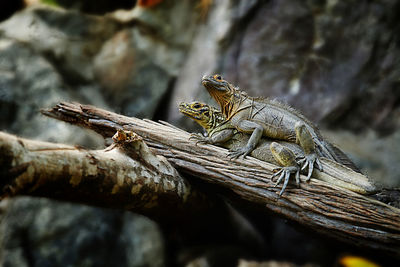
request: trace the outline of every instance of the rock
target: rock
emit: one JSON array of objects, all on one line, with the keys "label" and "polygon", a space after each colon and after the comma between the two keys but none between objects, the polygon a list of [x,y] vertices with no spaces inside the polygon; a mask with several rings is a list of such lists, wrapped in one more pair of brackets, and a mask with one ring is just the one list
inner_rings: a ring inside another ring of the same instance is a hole
[{"label": "rock", "polygon": [[380,1],[372,3],[357,3],[337,1],[333,2],[310,2],[281,0],[263,4],[248,24],[244,26],[244,32],[229,46],[237,46],[239,51],[227,53],[229,65],[222,69],[234,82],[252,95],[274,97],[286,101],[303,111],[308,117],[317,122],[322,121],[327,124],[344,127],[348,129],[359,130],[369,126],[382,133],[393,131],[398,123],[393,115],[389,115],[396,107],[393,99],[399,99],[396,87],[400,64],[392,60],[400,54],[400,49],[395,45],[396,39],[391,37],[395,29],[392,23],[395,15],[396,1]]},{"label": "rock", "polygon": [[[150,118],[154,115],[158,104],[172,82],[173,76],[167,72],[165,68],[160,67],[148,54],[153,44],[142,38],[138,31],[132,29],[119,32],[112,38],[104,44],[103,48],[97,56],[94,61],[95,74],[104,94],[112,105],[120,107],[119,112],[130,116],[134,116]],[[147,46],[141,42],[148,42]]]},{"label": "rock", "polygon": [[26,197],[19,197],[2,202],[2,211],[0,229],[1,258],[2,266],[135,266],[164,266],[164,247],[160,231],[154,223],[145,217],[125,212],[116,211],[59,202],[45,199]]},{"label": "rock", "polygon": [[[162,106],[168,103],[160,103],[171,87],[182,66],[194,32],[196,28],[194,7],[189,1],[165,1],[152,8],[145,8],[137,5],[133,10],[126,12],[116,12],[109,15],[125,25],[135,24],[135,27],[130,27],[117,33],[105,43],[100,52],[94,60],[94,65],[96,77],[103,89],[106,96],[111,99],[113,105],[120,107],[119,111],[127,115],[152,118],[157,110],[157,105]],[[181,14],[179,17],[173,14]]]},{"label": "rock", "polygon": [[[192,4],[181,4],[177,0],[151,9],[137,7],[123,17],[118,12],[102,17],[85,15],[80,13],[47,6],[32,6],[16,14],[8,20],[0,24],[0,54],[5,56],[1,60],[0,79],[1,89],[0,100],[0,111],[8,115],[0,118],[0,124],[4,129],[23,136],[45,140],[78,144],[93,147],[102,147],[102,140],[87,134],[83,131],[40,117],[38,109],[48,107],[61,100],[71,100],[94,105],[119,112],[128,115],[150,118],[154,116],[159,104],[172,84],[185,57],[185,50],[188,46],[195,27]],[[184,27],[174,15],[175,12],[183,12],[185,20]],[[173,11],[169,13],[165,9]]]},{"label": "rock", "polygon": [[[290,83],[300,68],[306,52],[312,41],[312,32],[313,34],[311,11],[306,7],[305,2],[295,1],[275,1],[268,5],[264,5],[255,13],[253,18],[236,42],[240,42],[240,53],[238,56],[228,53],[227,57],[237,57],[231,60],[235,67],[227,66],[236,76],[235,83],[246,89],[249,95],[264,95],[276,96],[285,95],[290,92]],[[261,29],[259,25],[264,25]]]},{"label": "rock", "polygon": [[[54,67],[56,72],[62,76],[64,85],[75,88],[89,85],[101,89],[97,92],[107,99],[107,104],[112,107],[117,107],[117,111],[127,115],[152,118],[157,110],[157,106],[169,89],[180,69],[191,41],[195,28],[196,12],[193,5],[189,2],[169,1],[150,8],[138,6],[128,12],[117,12],[101,17],[85,15],[80,13],[47,6],[33,6],[18,13],[0,25],[0,30],[9,38],[24,42],[36,52],[47,59]],[[186,14],[177,18],[176,13]]]},{"label": "rock", "polygon": [[116,21],[107,17],[100,17],[85,15],[75,12],[52,7],[51,6],[33,6],[15,14],[12,18],[0,24],[0,31],[9,38],[24,42],[34,50],[47,58],[54,66],[63,78],[65,83],[72,85],[86,84],[93,81],[94,76],[92,62],[93,58],[100,50],[105,40],[109,39],[118,30],[120,26]]},{"label": "rock", "polygon": [[[61,100],[72,100],[72,96],[75,92],[65,85],[62,78],[57,72],[52,64],[26,44],[21,42],[6,38],[0,39],[0,72],[0,110],[4,116],[1,116],[0,123],[1,128],[25,137],[38,138],[42,140],[63,142],[97,147],[102,146],[103,141],[95,135],[84,130],[75,128],[46,118],[40,115],[39,110],[44,107],[48,107]],[[86,101],[89,99],[82,96],[79,100]]]},{"label": "rock", "polygon": [[63,100],[72,100],[108,108],[110,108],[99,91],[100,86],[93,82],[93,73],[92,58],[98,51],[102,45],[102,40],[111,34],[117,27],[117,22],[112,23],[110,19],[104,19],[81,15],[75,12],[68,12],[58,9],[39,6],[25,9],[0,25],[0,55],[1,59],[0,64],[0,110],[8,115],[0,118],[0,124],[4,129],[16,134],[31,138],[87,146],[94,148],[103,147],[103,139],[93,133],[51,120],[40,115],[39,110]]}]

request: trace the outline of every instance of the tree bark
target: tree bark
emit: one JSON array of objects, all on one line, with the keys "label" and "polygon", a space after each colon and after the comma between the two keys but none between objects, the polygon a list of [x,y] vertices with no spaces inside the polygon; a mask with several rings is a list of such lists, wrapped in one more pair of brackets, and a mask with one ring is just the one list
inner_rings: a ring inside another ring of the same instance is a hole
[{"label": "tree bark", "polygon": [[315,179],[305,183],[305,177],[301,176],[302,183],[299,188],[290,185],[281,197],[277,196],[280,188],[276,188],[271,180],[272,170],[278,166],[252,158],[229,160],[227,156],[228,150],[210,145],[196,145],[194,141],[189,140],[189,133],[167,124],[127,117],[94,107],[75,103],[60,103],[53,108],[41,111],[45,115],[77,125],[83,126],[96,131],[105,137],[110,137],[118,130],[132,131],[143,137],[151,149],[157,154],[165,156],[179,171],[187,173],[209,182],[214,183],[230,189],[243,199],[291,220],[325,235],[360,246],[383,250],[395,256],[400,258],[400,210],[379,201]]}]

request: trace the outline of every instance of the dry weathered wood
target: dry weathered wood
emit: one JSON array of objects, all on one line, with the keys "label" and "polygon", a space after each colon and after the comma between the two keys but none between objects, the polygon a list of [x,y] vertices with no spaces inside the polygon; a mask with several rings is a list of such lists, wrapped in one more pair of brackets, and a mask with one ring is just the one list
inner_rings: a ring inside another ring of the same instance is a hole
[{"label": "dry weathered wood", "polygon": [[23,194],[51,197],[59,199],[76,201],[104,207],[110,207],[128,210],[133,210],[153,217],[163,217],[168,218],[171,210],[193,211],[196,206],[198,211],[209,208],[207,198],[200,193],[193,191],[190,186],[169,163],[164,157],[153,154],[140,137],[134,134],[127,136],[119,132],[117,143],[104,150],[86,150],[71,146],[23,139],[15,136],[0,132],[0,168],[1,178],[0,182],[3,189],[2,197]]},{"label": "dry weathered wood", "polygon": [[378,201],[315,179],[306,184],[304,176],[300,177],[302,181],[300,189],[290,185],[282,197],[278,197],[279,188],[274,187],[274,182],[270,180],[274,165],[251,158],[231,160],[227,158],[228,150],[210,145],[195,145],[195,142],[189,140],[189,133],[169,125],[120,115],[94,107],[75,103],[60,103],[51,109],[41,111],[45,115],[92,129],[106,137],[110,136],[117,129],[131,130],[144,137],[147,143],[156,153],[164,156],[177,167],[180,171],[189,173],[209,182],[218,184],[234,191],[237,195],[246,200],[263,205],[269,210],[281,215],[323,234],[357,245],[384,250],[396,256],[400,256],[400,210]]}]

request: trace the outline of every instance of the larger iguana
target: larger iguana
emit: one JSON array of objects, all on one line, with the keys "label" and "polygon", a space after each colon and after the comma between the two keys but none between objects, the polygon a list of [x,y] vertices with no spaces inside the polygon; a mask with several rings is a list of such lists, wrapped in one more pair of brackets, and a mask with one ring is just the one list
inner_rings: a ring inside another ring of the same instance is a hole
[{"label": "larger iguana", "polygon": [[245,93],[241,91],[225,80],[220,75],[205,76],[202,79],[202,83],[211,95],[221,107],[221,112],[234,128],[241,132],[252,134],[246,145],[238,148],[229,154],[233,157],[245,156],[255,149],[262,136],[297,143],[304,149],[305,156],[301,163],[303,164],[302,169],[308,168],[308,173],[307,180],[310,178],[314,168],[314,163],[322,172],[322,166],[318,157],[324,157],[341,163],[357,171],[357,167],[348,159],[346,155],[333,145],[325,141],[317,128],[304,116],[297,111],[290,107],[274,100],[250,97]]},{"label": "larger iguana", "polygon": [[[225,118],[220,111],[206,104],[198,102],[186,103],[184,102],[179,105],[179,111],[194,120],[207,131],[207,137],[200,135],[194,135],[197,140],[205,143],[216,144],[229,149],[234,149],[246,145],[250,137],[249,135],[238,132]],[[323,158],[321,159],[325,172],[314,171],[313,177],[323,180],[359,193],[365,194],[373,192],[375,188],[370,182],[368,178],[359,173],[357,173],[347,167],[328,159]],[[304,151],[298,144],[282,141],[273,141],[262,138],[259,144],[250,154],[256,158],[277,165],[288,167],[293,167],[290,165],[297,164],[294,159],[304,157]],[[290,172],[286,172],[284,184],[279,194],[283,193],[289,180]],[[278,179],[277,185],[282,181]]]}]

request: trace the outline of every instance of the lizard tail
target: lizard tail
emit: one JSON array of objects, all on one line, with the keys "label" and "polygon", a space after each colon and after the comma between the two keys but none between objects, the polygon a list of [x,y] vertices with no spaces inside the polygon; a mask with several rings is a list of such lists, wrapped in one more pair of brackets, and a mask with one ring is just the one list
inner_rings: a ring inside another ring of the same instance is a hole
[{"label": "lizard tail", "polygon": [[[322,156],[332,159],[337,162],[352,169],[353,170],[359,173],[361,173],[360,169],[352,162],[346,154],[337,147],[334,145],[328,142],[324,141],[322,141],[322,145],[324,149],[321,151]],[[328,155],[324,154],[328,153]]]}]

